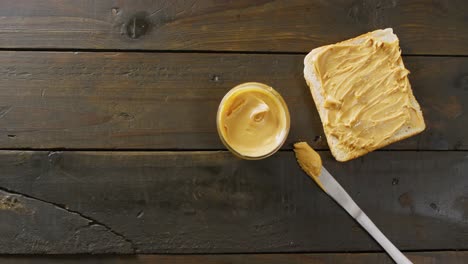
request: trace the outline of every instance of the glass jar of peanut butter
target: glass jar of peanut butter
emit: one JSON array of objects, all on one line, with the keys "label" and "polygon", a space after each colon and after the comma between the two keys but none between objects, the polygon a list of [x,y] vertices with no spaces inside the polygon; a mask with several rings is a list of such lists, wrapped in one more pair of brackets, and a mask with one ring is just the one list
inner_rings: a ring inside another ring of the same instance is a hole
[{"label": "glass jar of peanut butter", "polygon": [[220,138],[223,143],[232,153],[241,158],[246,159],[263,159],[275,153],[284,143],[290,130],[290,115],[286,104],[280,94],[271,87],[261,83],[253,82],[247,82],[239,85],[231,89],[223,98],[219,106],[217,116],[217,127]]}]

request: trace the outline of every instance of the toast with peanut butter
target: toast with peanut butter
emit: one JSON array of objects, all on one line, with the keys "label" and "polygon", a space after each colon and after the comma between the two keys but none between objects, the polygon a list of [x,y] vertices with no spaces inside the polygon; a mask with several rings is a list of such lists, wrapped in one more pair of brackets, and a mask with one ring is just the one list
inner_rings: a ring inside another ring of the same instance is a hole
[{"label": "toast with peanut butter", "polygon": [[397,36],[390,29],[378,30],[336,44],[324,46],[314,49],[304,58],[304,76],[309,87],[321,119],[328,144],[333,155],[338,161],[348,161],[380,148],[422,132],[426,127],[420,107],[413,94],[408,78],[409,71],[404,66]]}]

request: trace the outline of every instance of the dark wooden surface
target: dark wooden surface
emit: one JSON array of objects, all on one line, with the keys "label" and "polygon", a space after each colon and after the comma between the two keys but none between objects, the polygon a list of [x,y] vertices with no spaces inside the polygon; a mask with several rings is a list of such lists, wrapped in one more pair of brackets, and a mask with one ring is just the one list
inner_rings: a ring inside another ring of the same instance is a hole
[{"label": "dark wooden surface", "polygon": [[98,1],[10,0],[1,0],[0,5],[0,31],[2,38],[0,47],[9,48],[72,48],[113,49],[180,50],[265,51],[307,52],[315,47],[340,41],[378,28],[393,27],[401,40],[401,45],[405,54],[447,54],[468,55],[468,27],[466,26],[468,7],[465,0],[441,1],[351,0],[315,1],[293,0],[276,1],[266,0],[217,1],[209,0],[158,0],[128,1],[102,0]]},{"label": "dark wooden surface", "polygon": [[[238,160],[227,151],[215,152],[74,152],[0,151],[0,166],[3,171],[0,183],[2,193],[3,213],[9,216],[1,226],[6,230],[0,238],[0,253],[100,253],[104,248],[111,252],[127,253],[132,248],[138,253],[201,253],[366,251],[379,249],[375,242],[337,205],[314,184],[298,167],[292,151],[283,151],[265,160],[253,161]],[[445,152],[381,151],[347,163],[337,163],[328,152],[321,152],[325,165],[369,216],[398,247],[404,250],[468,249],[468,183],[465,176],[468,166],[468,153],[464,151]],[[87,234],[97,228],[108,237],[97,244]],[[60,216],[67,213],[70,219]],[[9,199],[9,194],[19,194]]]},{"label": "dark wooden surface", "polygon": [[[10,264],[68,264],[85,263],[108,264],[145,264],[162,263],[185,264],[243,264],[247,263],[258,264],[302,264],[306,263],[319,264],[335,263],[352,264],[387,264],[394,263],[385,253],[329,253],[327,254],[245,254],[231,255],[227,254],[219,255],[147,255],[105,256],[44,256],[40,257],[22,256],[8,256],[0,257],[0,262]],[[406,252],[405,254],[416,264],[431,264],[438,263],[465,264],[468,257],[468,251],[442,251],[440,252]]]},{"label": "dark wooden surface", "polygon": [[[138,53],[11,52],[0,52],[0,148],[30,148],[171,149],[224,149],[216,130],[215,116],[220,100],[229,89],[242,82],[258,81],[270,84],[281,92],[289,106],[291,114],[291,132],[284,149],[291,149],[291,143],[301,140],[308,140],[315,148],[328,149],[316,108],[302,74],[304,55],[158,53],[154,54]],[[428,129],[420,135],[387,147],[388,149],[431,150],[468,150],[468,108],[468,57],[405,57],[405,63],[412,72],[410,77],[415,95],[421,104]]]},{"label": "dark wooden surface", "polygon": [[[468,113],[468,6],[466,1],[381,0],[329,1],[146,1],[104,0],[100,1],[0,0],[0,255],[0,263],[381,263],[392,263],[382,250],[349,216],[299,170],[291,150],[293,141],[305,140],[321,151],[325,165],[383,232],[416,263],[468,263]],[[393,27],[399,38],[415,95],[422,107],[427,126],[423,133],[347,163],[336,162],[329,153],[318,116],[302,74],[304,54],[314,48],[384,27]],[[281,92],[290,108],[292,125],[288,140],[280,152],[263,161],[240,161],[225,150],[216,133],[215,116],[220,99],[231,87],[245,81],[260,81],[271,85]],[[163,255],[168,254],[206,253],[215,255]]]}]

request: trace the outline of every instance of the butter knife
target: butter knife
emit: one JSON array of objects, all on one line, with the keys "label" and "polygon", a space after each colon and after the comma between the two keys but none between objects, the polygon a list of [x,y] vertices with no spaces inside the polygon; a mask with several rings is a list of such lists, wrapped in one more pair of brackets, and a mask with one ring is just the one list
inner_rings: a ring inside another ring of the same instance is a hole
[{"label": "butter knife", "polygon": [[359,207],[343,188],[321,164],[320,156],[305,142],[295,143],[295,151],[298,162],[301,167],[318,185],[318,186],[330,196],[341,206],[375,239],[397,264],[408,264],[412,262],[396,248]]}]

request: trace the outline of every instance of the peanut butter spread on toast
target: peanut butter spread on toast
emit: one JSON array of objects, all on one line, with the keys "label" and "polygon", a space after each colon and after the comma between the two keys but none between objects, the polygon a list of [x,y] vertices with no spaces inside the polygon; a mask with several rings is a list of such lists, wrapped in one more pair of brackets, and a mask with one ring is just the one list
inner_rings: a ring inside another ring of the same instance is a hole
[{"label": "peanut butter spread on toast", "polygon": [[415,102],[407,76],[410,72],[402,65],[400,52],[398,40],[391,43],[381,42],[369,36],[362,44],[358,45],[343,43],[326,47],[318,56],[315,65],[315,69],[318,80],[321,84],[321,92],[325,116],[322,120],[325,132],[331,136],[337,138],[340,146],[350,152],[364,149],[371,151],[384,145],[384,141],[395,135],[399,130],[409,129],[413,127],[424,127],[424,121],[419,106]]}]

